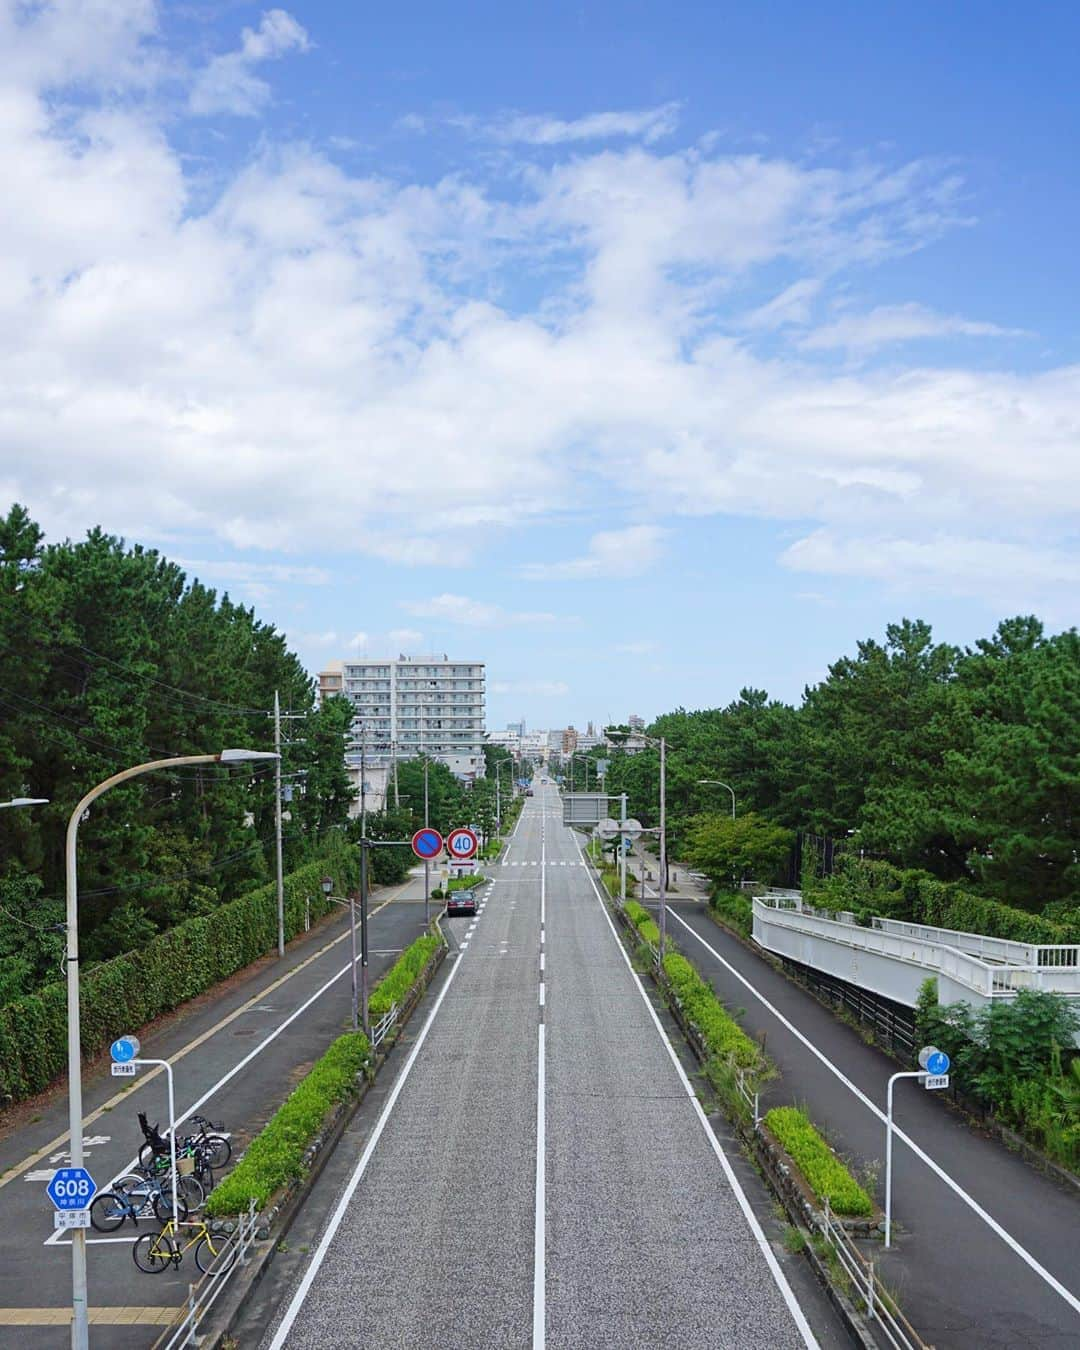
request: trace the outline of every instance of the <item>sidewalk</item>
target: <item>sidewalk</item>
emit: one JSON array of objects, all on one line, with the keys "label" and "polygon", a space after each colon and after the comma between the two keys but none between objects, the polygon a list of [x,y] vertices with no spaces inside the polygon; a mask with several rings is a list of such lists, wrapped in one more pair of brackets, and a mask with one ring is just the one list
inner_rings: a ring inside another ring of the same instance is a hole
[{"label": "sidewalk", "polygon": [[[1080,1286],[1074,1261],[1080,1196],[1028,1165],[995,1140],[981,1136],[931,1094],[903,1082],[896,1090],[896,1125],[950,1177],[960,1195],[898,1137],[894,1137],[894,1242],[888,1253],[879,1241],[866,1247],[922,1338],[939,1348],[1071,1347],[1080,1343]],[[677,888],[669,894],[668,933],[777,1064],[781,1074],[763,1093],[763,1108],[790,1103],[802,1105],[883,1203],[884,1105],[886,1082],[898,1066],[710,916],[705,885],[694,881],[688,870],[676,865]],[[655,908],[656,883],[646,881],[646,903]],[[650,857],[645,866],[657,877],[656,860]]]}]

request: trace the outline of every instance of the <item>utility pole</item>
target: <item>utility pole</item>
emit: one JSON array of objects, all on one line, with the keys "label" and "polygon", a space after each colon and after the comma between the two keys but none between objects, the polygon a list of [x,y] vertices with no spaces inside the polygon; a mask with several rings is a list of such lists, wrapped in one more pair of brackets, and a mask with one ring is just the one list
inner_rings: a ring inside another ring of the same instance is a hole
[{"label": "utility pole", "polygon": [[360,879],[361,905],[361,1023],[365,1035],[370,1035],[368,1012],[368,844],[366,832],[366,771],[365,760],[366,726],[361,723],[360,758],[361,802],[361,875]]},{"label": "utility pole", "polygon": [[623,829],[626,821],[627,795],[624,791],[621,795],[619,843],[620,873],[620,903],[625,906],[626,899],[626,876],[627,868],[626,861],[625,840]]},{"label": "utility pole", "polygon": [[279,691],[275,690],[274,699],[275,799],[276,894],[278,929],[278,944],[279,958],[285,955],[284,913],[283,870],[281,750],[281,717]]},{"label": "utility pole", "polygon": [[667,851],[666,846],[666,738],[660,737],[660,765],[659,870],[659,956],[661,965],[665,956],[666,926]]}]

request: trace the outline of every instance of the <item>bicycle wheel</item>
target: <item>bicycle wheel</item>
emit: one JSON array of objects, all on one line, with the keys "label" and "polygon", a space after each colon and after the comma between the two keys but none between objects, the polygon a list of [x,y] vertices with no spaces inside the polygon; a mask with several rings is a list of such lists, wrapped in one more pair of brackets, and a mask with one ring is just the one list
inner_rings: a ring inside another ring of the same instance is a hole
[{"label": "bicycle wheel", "polygon": [[[159,1223],[166,1224],[172,1217],[172,1199],[171,1192],[163,1188],[153,1195],[152,1209]],[[189,1208],[182,1189],[177,1193],[177,1217],[180,1222],[186,1221],[189,1216]]]},{"label": "bicycle wheel", "polygon": [[230,1269],[236,1260],[238,1249],[235,1235],[215,1234],[208,1234],[200,1240],[195,1249],[195,1261],[199,1270],[205,1274],[220,1274]]},{"label": "bicycle wheel", "polygon": [[232,1150],[230,1139],[214,1133],[206,1136],[202,1143],[209,1165],[213,1168],[218,1169],[224,1167],[230,1159]]},{"label": "bicycle wheel", "polygon": [[190,1211],[194,1212],[202,1208],[206,1198],[206,1192],[202,1184],[195,1175],[186,1175],[179,1178],[178,1196],[184,1200]]},{"label": "bicycle wheel", "polygon": [[128,1217],[134,1218],[134,1205],[125,1195],[107,1191],[96,1195],[89,1208],[91,1225],[98,1231],[111,1232],[122,1226]]},{"label": "bicycle wheel", "polygon": [[132,1250],[133,1258],[138,1268],[147,1273],[162,1273],[178,1254],[176,1242],[160,1233],[145,1233],[137,1239]]}]

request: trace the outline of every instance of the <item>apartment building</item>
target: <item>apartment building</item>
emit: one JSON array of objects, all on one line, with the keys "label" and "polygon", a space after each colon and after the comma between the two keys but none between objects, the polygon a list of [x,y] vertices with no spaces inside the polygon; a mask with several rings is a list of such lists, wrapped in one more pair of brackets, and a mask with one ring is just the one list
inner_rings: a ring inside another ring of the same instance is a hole
[{"label": "apartment building", "polygon": [[351,660],[334,664],[318,676],[322,697],[342,693],[352,701],[356,711],[354,726],[355,743],[347,759],[357,759],[362,736],[366,758],[373,766],[424,753],[445,763],[459,778],[484,776],[485,702],[485,663],[453,660],[445,656],[415,658],[400,656],[395,660]]}]

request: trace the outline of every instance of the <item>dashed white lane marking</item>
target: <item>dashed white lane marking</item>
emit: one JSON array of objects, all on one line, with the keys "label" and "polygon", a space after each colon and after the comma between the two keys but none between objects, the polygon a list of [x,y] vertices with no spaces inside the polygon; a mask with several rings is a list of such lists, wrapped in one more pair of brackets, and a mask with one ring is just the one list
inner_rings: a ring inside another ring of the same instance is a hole
[{"label": "dashed white lane marking", "polygon": [[542,982],[539,986],[539,1006],[543,1007],[545,1004],[545,986]]},{"label": "dashed white lane marking", "polygon": [[546,1236],[545,1230],[546,1190],[545,1169],[546,1165],[545,1068],[545,1024],[541,1021],[538,1027],[538,1061],[536,1127],[537,1140],[535,1186],[533,1309],[533,1325],[532,1344],[533,1350],[545,1350],[545,1307],[546,1291],[545,1258]]},{"label": "dashed white lane marking", "polygon": [[[894,1125],[893,1134],[903,1142],[1042,1279],[1076,1311],[1080,1314],[1080,1301],[1046,1269],[935,1161],[901,1129]],[[704,947],[842,1083],[883,1123],[886,1118],[885,1113],[868,1097],[732,965],[674,911],[668,910],[670,914]]]}]

